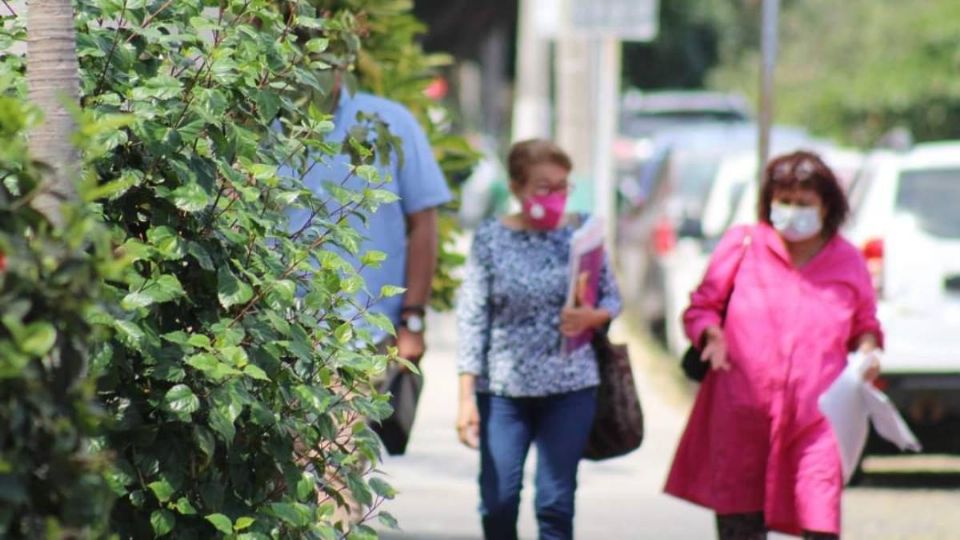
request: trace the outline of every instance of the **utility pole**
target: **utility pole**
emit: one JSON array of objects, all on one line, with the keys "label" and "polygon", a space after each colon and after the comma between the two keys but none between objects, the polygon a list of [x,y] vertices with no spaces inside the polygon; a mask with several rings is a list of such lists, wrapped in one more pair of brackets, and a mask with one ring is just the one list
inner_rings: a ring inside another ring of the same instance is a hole
[{"label": "utility pole", "polygon": [[659,0],[563,0],[561,30],[558,36],[556,65],[557,85],[557,140],[571,154],[578,178],[589,180],[592,189],[593,213],[605,221],[608,245],[612,250],[616,221],[616,193],[612,149],[618,126],[621,76],[621,45],[623,41],[651,41],[657,35]]},{"label": "utility pole", "polygon": [[593,163],[594,195],[594,211],[597,216],[604,220],[606,237],[609,245],[612,249],[616,228],[616,196],[617,188],[614,177],[613,146],[618,126],[620,95],[622,55],[622,44],[618,37],[608,35],[595,39],[593,44],[596,55],[595,65],[597,70],[596,77],[596,132],[594,136]]},{"label": "utility pole", "polygon": [[770,151],[770,135],[774,109],[774,76],[778,44],[778,27],[780,0],[763,0],[762,11],[762,57],[760,91],[760,115],[758,141],[758,185],[762,185],[764,172]]},{"label": "utility pole", "polygon": [[520,0],[519,11],[515,93],[512,121],[512,142],[532,138],[551,138],[550,63],[550,34],[556,34],[556,28],[551,28],[549,19],[552,13],[555,18],[558,10],[557,0]]}]

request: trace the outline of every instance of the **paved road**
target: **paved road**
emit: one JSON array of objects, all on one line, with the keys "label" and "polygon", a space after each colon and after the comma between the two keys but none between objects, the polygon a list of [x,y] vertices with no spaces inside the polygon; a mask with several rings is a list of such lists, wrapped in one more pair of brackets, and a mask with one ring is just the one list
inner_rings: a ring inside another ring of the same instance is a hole
[{"label": "paved road", "polygon": [[[660,493],[667,467],[689,407],[690,392],[665,359],[620,327],[614,332],[631,343],[647,425],[647,438],[640,450],[627,457],[603,463],[585,463],[581,469],[576,526],[577,538],[585,540],[627,539],[707,539],[713,537],[712,518],[708,512]],[[383,468],[402,494],[383,508],[398,517],[404,532],[383,534],[388,540],[472,540],[481,538],[477,514],[477,454],[457,444],[454,429],[456,394],[454,361],[455,328],[451,316],[431,317],[430,352],[424,364],[426,381],[420,412],[407,457],[388,459]],[[929,461],[876,461],[869,463],[895,472],[868,476],[867,487],[848,490],[844,502],[846,539],[960,539],[960,468],[948,459],[944,466],[953,468],[954,474],[917,474],[906,472],[910,467],[929,465]],[[520,522],[521,539],[536,539],[531,490],[525,490]]]}]

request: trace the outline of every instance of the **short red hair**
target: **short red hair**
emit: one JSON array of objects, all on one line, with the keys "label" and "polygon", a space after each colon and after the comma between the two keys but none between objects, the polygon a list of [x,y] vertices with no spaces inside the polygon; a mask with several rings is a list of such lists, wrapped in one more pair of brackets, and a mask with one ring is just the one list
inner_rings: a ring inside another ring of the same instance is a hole
[{"label": "short red hair", "polygon": [[817,154],[809,151],[797,151],[774,158],[769,162],[765,170],[758,207],[758,218],[760,222],[770,224],[770,213],[774,192],[779,189],[810,189],[816,192],[822,199],[825,211],[823,233],[827,238],[835,235],[846,220],[850,212],[848,200],[834,173]]}]

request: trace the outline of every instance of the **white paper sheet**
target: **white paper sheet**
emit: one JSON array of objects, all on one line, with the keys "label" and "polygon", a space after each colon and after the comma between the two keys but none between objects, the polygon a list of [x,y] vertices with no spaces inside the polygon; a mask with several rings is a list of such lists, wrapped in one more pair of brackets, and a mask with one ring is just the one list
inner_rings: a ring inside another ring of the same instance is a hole
[{"label": "white paper sheet", "polygon": [[819,400],[820,409],[830,423],[836,437],[840,451],[844,479],[847,483],[855,471],[867,440],[870,422],[880,436],[896,445],[902,450],[920,451],[921,446],[894,406],[885,395],[863,379],[863,374],[869,365],[869,359],[858,352],[850,356],[847,367]]},{"label": "white paper sheet", "polygon": [[863,384],[861,360],[860,355],[852,355],[845,370],[819,399],[819,408],[830,423],[838,443],[841,457],[842,469],[845,483],[849,481],[855,471],[866,442],[869,430],[869,415],[859,390]]},{"label": "white paper sheet", "polygon": [[886,395],[870,385],[864,385],[863,393],[864,401],[874,428],[880,436],[892,443],[902,450],[910,450],[918,453],[922,448],[919,442],[897,410]]}]

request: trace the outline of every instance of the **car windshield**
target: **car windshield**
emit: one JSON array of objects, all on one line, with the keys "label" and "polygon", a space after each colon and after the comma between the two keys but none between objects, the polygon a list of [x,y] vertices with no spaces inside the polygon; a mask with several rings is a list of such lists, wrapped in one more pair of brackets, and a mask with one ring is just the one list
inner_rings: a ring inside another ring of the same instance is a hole
[{"label": "car windshield", "polygon": [[897,210],[911,215],[922,229],[931,235],[948,238],[960,238],[960,221],[957,217],[957,208],[960,203],[960,169],[945,169],[908,170],[901,173],[897,198]]},{"label": "car windshield", "polygon": [[677,184],[676,189],[681,198],[687,203],[686,207],[688,211],[700,212],[708,194],[710,186],[715,177],[720,159],[719,155],[694,153],[679,153],[674,164],[674,175]]}]

